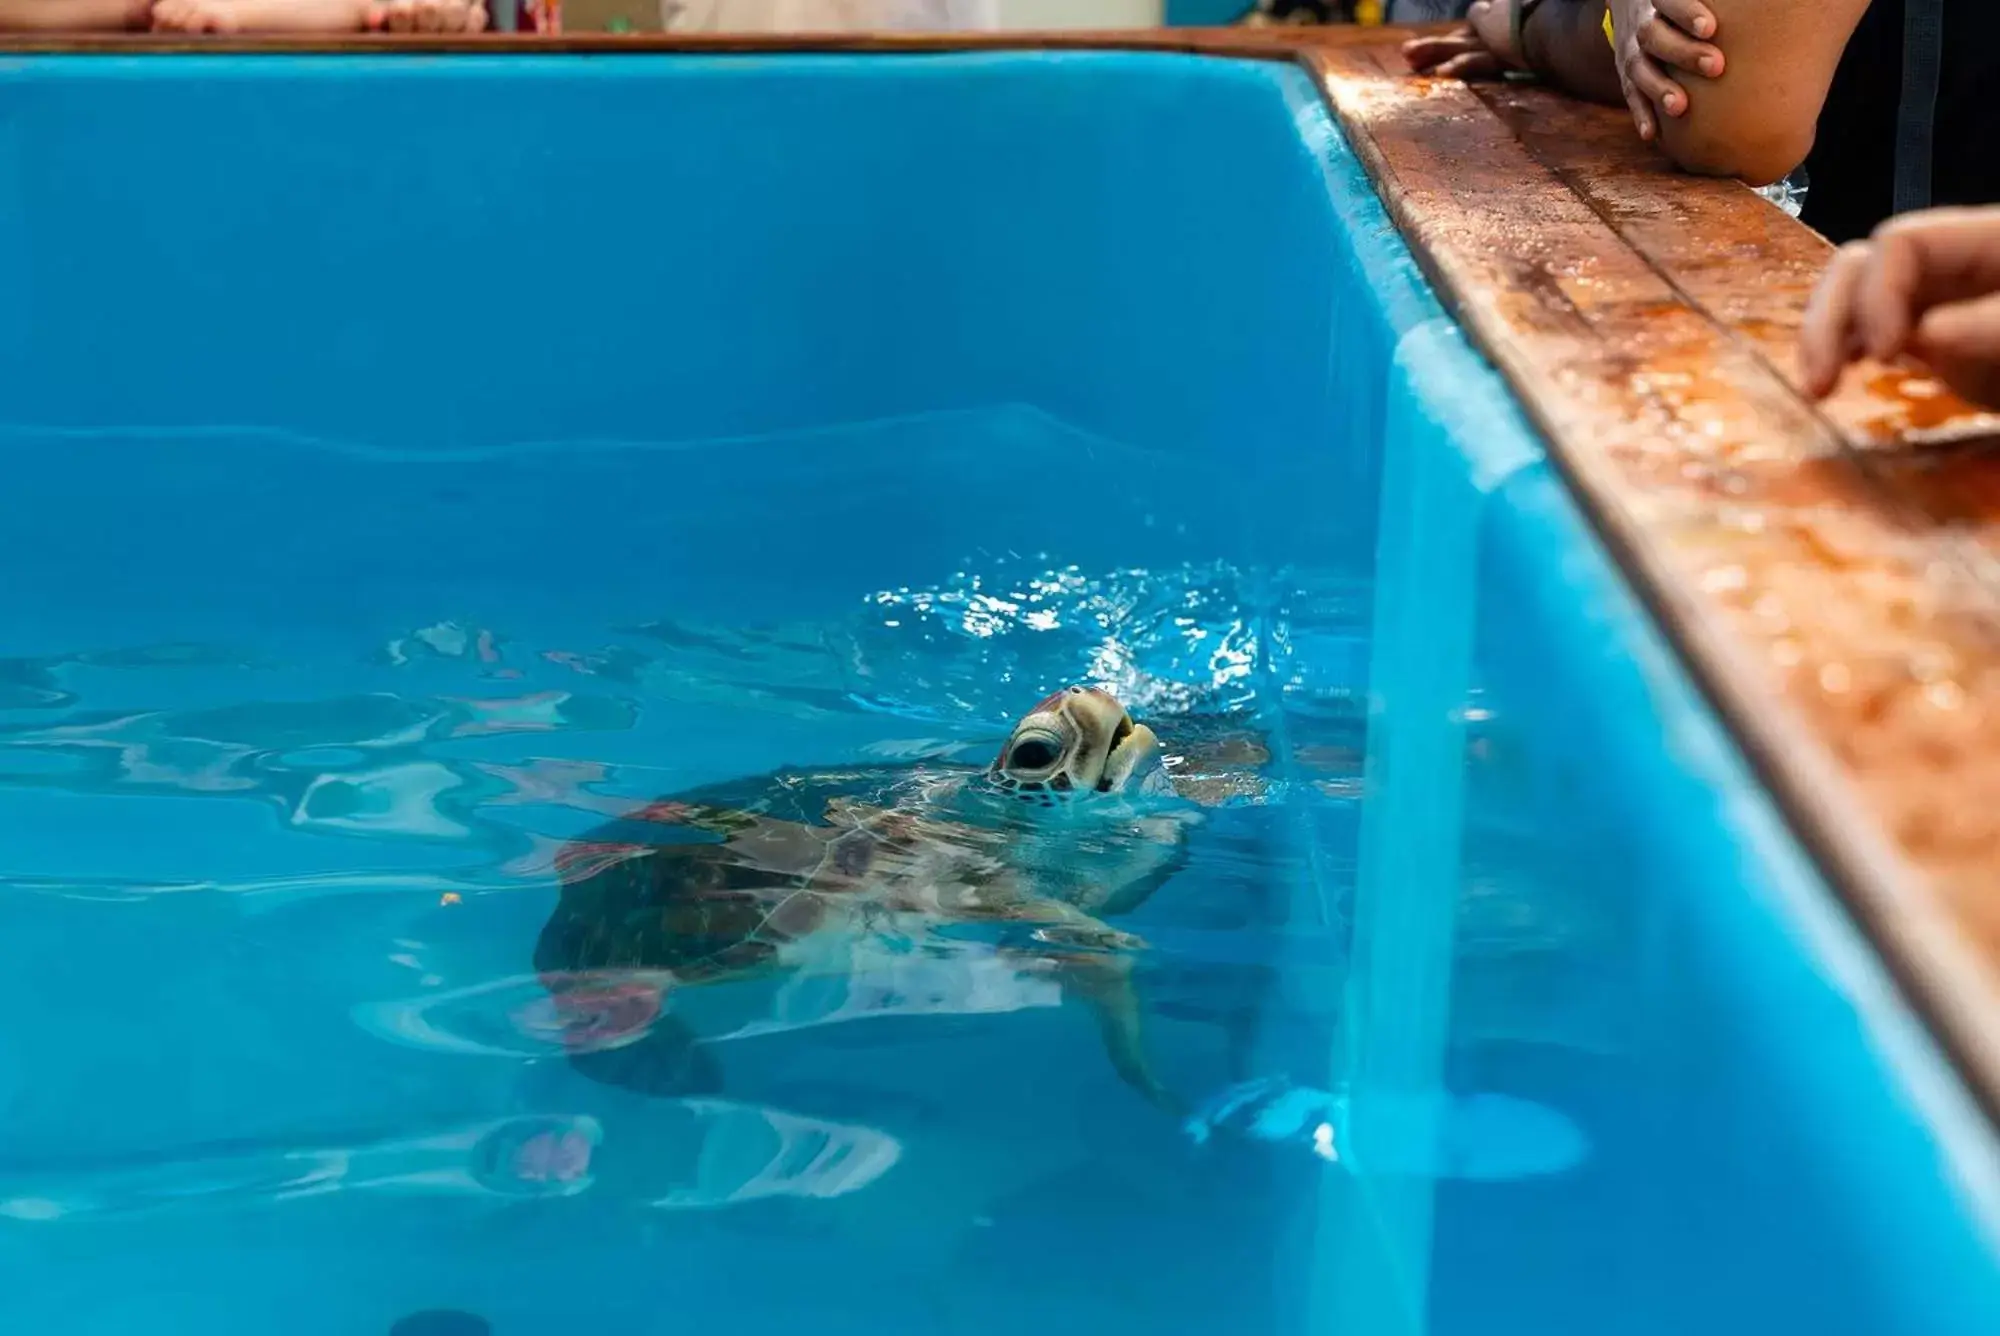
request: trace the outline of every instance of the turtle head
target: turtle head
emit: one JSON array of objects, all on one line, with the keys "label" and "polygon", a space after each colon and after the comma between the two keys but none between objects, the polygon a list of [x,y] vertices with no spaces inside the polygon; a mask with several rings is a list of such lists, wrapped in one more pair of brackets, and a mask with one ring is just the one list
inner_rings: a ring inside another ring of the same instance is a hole
[{"label": "turtle head", "polygon": [[1149,727],[1135,723],[1122,705],[1108,693],[1094,688],[1071,686],[1046,698],[1018,722],[988,772],[995,783],[1024,797],[1059,798],[1066,796],[1152,791],[1165,785],[1159,742]]}]

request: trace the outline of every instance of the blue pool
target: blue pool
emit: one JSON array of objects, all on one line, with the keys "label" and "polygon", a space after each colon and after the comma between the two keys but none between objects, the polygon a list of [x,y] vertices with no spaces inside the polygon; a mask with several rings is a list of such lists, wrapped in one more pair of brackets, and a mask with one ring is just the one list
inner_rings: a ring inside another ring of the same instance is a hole
[{"label": "blue pool", "polygon": [[[2000,1159],[1992,1136],[1596,543],[1502,386],[1441,311],[1304,76],[1288,67],[1154,55],[22,59],[0,71],[0,535],[0,1005],[0,1332],[84,1336],[555,1336],[710,1332],[917,1333],[1989,1333],[2000,1329]],[[1120,954],[1169,1109],[1119,1077],[1104,1030],[1050,960],[976,934],[837,941],[809,967],[620,992],[621,941],[572,966],[609,973],[580,1047],[546,945],[566,870],[663,797],[784,792],[799,774],[953,775],[984,764],[1037,699],[1077,681],[1109,687],[1211,798],[1164,882],[1115,923],[1146,945]]]}]

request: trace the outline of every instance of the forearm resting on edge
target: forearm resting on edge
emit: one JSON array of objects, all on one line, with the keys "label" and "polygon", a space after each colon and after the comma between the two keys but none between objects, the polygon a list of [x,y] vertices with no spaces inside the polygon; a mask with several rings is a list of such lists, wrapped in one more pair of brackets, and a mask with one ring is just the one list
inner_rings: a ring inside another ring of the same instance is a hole
[{"label": "forearm resting on edge", "polygon": [[1527,63],[1548,83],[1582,99],[1609,105],[1624,104],[1613,53],[1602,32],[1606,0],[1545,0],[1522,32]]},{"label": "forearm resting on edge", "polygon": [[1737,177],[1756,187],[1779,181],[1801,164],[1813,147],[1816,125],[1844,49],[1870,0],[1703,0],[1718,21],[1714,44],[1724,52],[1725,70],[1718,78],[1676,75],[1688,95],[1688,111],[1681,117],[1662,117],[1661,146],[1679,166],[1699,174]]},{"label": "forearm resting on edge", "polygon": [[[1813,144],[1816,123],[1842,53],[1869,0],[1703,0],[1718,21],[1714,42],[1725,54],[1725,72],[1713,79],[1678,71],[1667,71],[1688,93],[1688,110],[1679,117],[1659,113],[1661,149],[1679,166],[1697,174],[1739,177],[1756,186],[1782,179],[1805,159]],[[1604,31],[1605,0],[1545,0],[1523,31],[1528,63],[1549,83],[1581,98],[1610,105],[1624,104],[1616,57]]]}]

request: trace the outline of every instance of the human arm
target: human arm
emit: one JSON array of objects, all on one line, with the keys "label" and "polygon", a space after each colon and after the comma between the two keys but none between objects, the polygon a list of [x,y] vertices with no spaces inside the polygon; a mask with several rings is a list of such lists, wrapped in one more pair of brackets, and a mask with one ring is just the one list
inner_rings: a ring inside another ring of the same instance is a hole
[{"label": "human arm", "polygon": [[1570,8],[1598,9],[1598,31],[1590,33],[1577,24],[1528,25],[1529,56],[1557,82],[1583,96],[1601,91],[1601,81],[1584,88],[1579,70],[1600,70],[1584,47],[1606,52],[1642,139],[1656,140],[1672,161],[1696,174],[1738,177],[1757,187],[1778,181],[1800,165],[1812,148],[1818,118],[1845,48],[1871,0],[1608,0],[1613,32],[1608,42],[1602,27],[1605,0],[1581,0]]},{"label": "human arm", "polygon": [[[1504,35],[1495,51],[1509,58],[1503,63],[1532,69],[1556,87],[1596,102],[1626,102],[1642,138],[1658,141],[1671,160],[1693,173],[1741,177],[1754,186],[1778,181],[1800,164],[1812,147],[1816,123],[1842,54],[1870,0],[1609,0],[1616,48],[1602,30],[1607,0],[1543,0],[1522,28],[1522,50],[1509,52]],[[1469,31],[1490,43],[1507,25],[1499,18]],[[1414,67],[1436,49],[1413,41],[1405,51]],[[1480,4],[1509,17],[1517,0],[1481,0]]]},{"label": "human arm", "polygon": [[[1714,43],[1727,61],[1719,75],[1688,80],[1685,113],[1661,118],[1660,143],[1669,156],[1684,168],[1702,174],[1738,177],[1756,187],[1779,181],[1802,163],[1813,146],[1817,122],[1840,60],[1871,0],[1676,0],[1677,6],[1707,11]],[[1642,0],[1613,0],[1619,7],[1647,8]],[[1627,34],[1619,33],[1620,58],[1629,65],[1624,48]]]},{"label": "human arm", "polygon": [[1870,239],[1841,248],[1809,303],[1800,336],[1800,363],[1807,390],[1816,396],[1831,392],[1845,366],[1863,355],[1886,361],[1907,353],[1922,360],[1960,395],[1991,408],[2000,408],[2000,207],[1931,209],[1904,215],[1880,227]]},{"label": "human arm", "polygon": [[1601,31],[1605,0],[1545,0],[1517,20],[1517,12],[1526,9],[1521,0],[1474,0],[1463,27],[1446,33],[1420,35],[1404,43],[1403,54],[1414,70],[1442,77],[1473,79],[1497,77],[1507,69],[1535,71],[1553,85],[1585,99],[1615,105],[1622,98],[1616,69]]},{"label": "human arm", "polygon": [[[1404,43],[1404,56],[1416,71],[1466,79],[1495,77],[1507,70],[1532,71],[1553,86],[1589,101],[1628,107],[1642,139],[1655,140],[1661,115],[1679,116],[1687,109],[1686,91],[1665,72],[1669,67],[1713,78],[1726,67],[1716,47],[1687,35],[1693,31],[1714,32],[1714,19],[1698,0],[1478,0],[1470,7],[1465,27],[1445,34],[1425,34]],[[1605,18],[1608,4],[1618,22],[1618,52],[1607,38]]]},{"label": "human arm", "polygon": [[152,0],[0,0],[0,32],[66,32],[144,30],[150,23]]},{"label": "human arm", "polygon": [[[1612,49],[1602,33],[1605,0],[1545,0],[1522,28],[1524,63],[1551,84],[1582,99],[1614,106],[1625,100]],[[1641,126],[1642,137],[1649,137]]]}]

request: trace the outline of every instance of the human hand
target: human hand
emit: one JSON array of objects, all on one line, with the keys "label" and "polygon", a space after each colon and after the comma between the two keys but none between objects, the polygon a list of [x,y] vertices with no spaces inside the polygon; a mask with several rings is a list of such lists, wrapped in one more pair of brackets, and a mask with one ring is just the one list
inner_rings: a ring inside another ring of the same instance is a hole
[{"label": "human hand", "polygon": [[1469,80],[1499,77],[1506,68],[1484,44],[1468,24],[1445,34],[1420,36],[1407,40],[1400,50],[1414,73]]},{"label": "human hand", "polygon": [[1698,0],[1608,0],[1614,31],[1614,57],[1622,91],[1641,138],[1650,142],[1658,136],[1661,116],[1678,117],[1687,113],[1687,91],[1667,73],[1667,68],[1709,78],[1721,76],[1726,64],[1722,51],[1707,40],[1715,36],[1718,25],[1714,15]]},{"label": "human hand", "polygon": [[1513,46],[1512,25],[1513,9],[1518,0],[1475,0],[1468,13],[1466,24],[1444,35],[1412,38],[1403,45],[1402,53],[1414,72],[1467,80],[1498,78],[1509,69],[1525,69],[1525,58]]},{"label": "human hand", "polygon": [[1961,397],[2000,410],[2000,207],[1932,209],[1905,215],[1883,225],[1869,240],[1843,246],[1827,270],[1807,308],[1800,336],[1800,367],[1807,391],[1817,398],[1831,392],[1847,364],[1865,355],[1885,362],[1906,353],[1922,360]]}]

